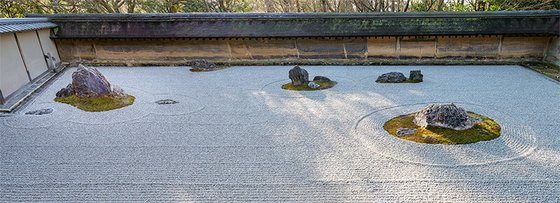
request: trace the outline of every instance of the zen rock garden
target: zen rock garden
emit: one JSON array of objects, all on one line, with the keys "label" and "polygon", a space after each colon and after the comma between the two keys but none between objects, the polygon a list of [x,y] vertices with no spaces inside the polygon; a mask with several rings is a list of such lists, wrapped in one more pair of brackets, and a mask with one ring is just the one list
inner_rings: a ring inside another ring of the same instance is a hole
[{"label": "zen rock garden", "polygon": [[[183,192],[180,199],[161,199],[173,201],[252,201],[268,200],[269,193],[276,193],[278,201],[296,201],[285,196],[295,190],[313,193],[300,200],[305,201],[328,193],[341,194],[342,199],[329,196],[321,201],[350,202],[362,197],[372,197],[365,202],[385,201],[412,201],[430,185],[429,196],[440,190],[459,198],[465,190],[479,190],[486,198],[501,194],[492,201],[525,199],[503,199],[533,189],[541,191],[538,195],[557,197],[557,186],[548,181],[536,186],[534,180],[556,180],[559,175],[551,172],[559,168],[556,160],[557,144],[546,145],[556,140],[558,85],[529,70],[516,66],[440,67],[422,66],[425,82],[390,84],[373,82],[383,73],[401,71],[408,80],[411,68],[406,66],[355,67],[335,66],[268,66],[256,67],[240,66],[223,71],[203,72],[190,72],[188,67],[80,67],[66,69],[34,97],[35,101],[21,108],[22,113],[0,116],[0,133],[5,153],[2,165],[6,184],[5,197],[30,193],[29,201],[54,201],[59,194],[51,191],[78,191],[77,197],[91,197],[87,191],[110,190],[137,193],[160,191]],[[142,201],[143,196],[131,200],[121,193],[104,194],[97,201]],[[321,90],[309,85],[338,81],[334,88]],[[437,199],[433,201],[480,201],[469,194],[465,199]],[[306,90],[302,92],[280,88],[284,84]],[[518,181],[517,171],[532,179]],[[521,85],[515,79],[520,76],[530,81]],[[228,197],[218,200],[213,198],[221,193]],[[240,193],[247,194],[246,198],[235,199]],[[91,185],[110,185],[109,189]],[[19,196],[6,202],[23,200]],[[135,96],[134,103],[126,99]],[[381,196],[394,199],[375,199]],[[38,194],[46,196],[36,200]],[[515,179],[503,181],[503,177]],[[102,199],[107,194],[112,198]]]},{"label": "zen rock garden", "polygon": [[289,70],[289,78],[292,82],[282,85],[282,89],[301,91],[311,91],[316,90],[327,89],[335,86],[338,83],[324,76],[315,76],[313,81],[309,81],[309,75],[307,71],[303,69],[296,65],[295,67]]},{"label": "zen rock garden", "polygon": [[477,114],[473,112],[468,112],[452,103],[450,104],[431,104],[419,110],[418,112],[405,115],[401,115],[391,119],[384,124],[384,129],[391,134],[399,138],[419,143],[436,144],[467,144],[494,139],[500,136],[501,128],[499,124],[493,120],[485,116]]},{"label": "zen rock garden", "polygon": [[107,80],[104,75],[95,68],[85,66],[80,64],[77,69],[72,75],[72,82],[66,87],[57,92],[56,95],[55,101],[69,104],[85,111],[95,112],[112,110],[132,105],[134,101],[134,96],[129,95],[123,91],[120,87],[110,84]]},{"label": "zen rock garden", "polygon": [[[417,112],[398,116],[385,122],[384,129],[390,134],[398,138],[420,143],[435,144],[465,144],[494,139],[500,136],[501,126],[489,117],[466,111],[452,103],[450,104],[431,104],[421,109]],[[117,86],[111,85],[103,75],[95,68],[85,66],[80,64],[77,69],[72,75],[72,82],[66,87],[57,92],[55,101],[69,104],[83,110],[92,112],[105,111],[121,108],[133,104],[135,98],[125,92]],[[292,82],[282,85],[283,89],[299,91],[310,91],[326,89],[336,86],[337,82],[325,76],[316,76],[310,82],[308,71],[297,65],[288,71],[288,77]],[[424,81],[420,70],[411,70],[408,79],[401,72],[391,72],[380,75],[375,82],[382,83],[416,83]],[[216,65],[206,60],[193,60],[191,70],[195,72],[217,70]],[[26,113],[30,115],[40,115],[52,113],[52,109],[41,109]],[[171,99],[162,99],[154,103],[161,105],[169,105],[179,103]]]}]

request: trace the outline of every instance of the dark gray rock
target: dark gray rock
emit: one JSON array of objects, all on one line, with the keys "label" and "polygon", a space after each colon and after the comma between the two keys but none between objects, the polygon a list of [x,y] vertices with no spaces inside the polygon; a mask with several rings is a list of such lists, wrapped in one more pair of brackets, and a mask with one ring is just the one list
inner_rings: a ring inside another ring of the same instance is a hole
[{"label": "dark gray rock", "polygon": [[217,68],[217,66],[213,63],[207,60],[201,59],[191,60],[191,69],[199,71],[209,71],[216,70]]},{"label": "dark gray rock", "polygon": [[328,78],[324,76],[315,76],[313,80],[314,81],[320,81],[329,82],[332,81]]},{"label": "dark gray rock", "polygon": [[71,96],[75,94],[73,89],[72,84],[68,84],[67,87],[64,88],[60,90],[56,93],[56,97],[67,97]]},{"label": "dark gray rock", "polygon": [[310,82],[308,83],[308,87],[309,87],[313,89],[317,89],[321,86],[320,85],[314,82]]},{"label": "dark gray rock", "polygon": [[390,72],[388,73],[382,74],[381,77],[380,75],[376,81],[376,82],[381,83],[401,83],[406,81],[407,80],[403,73],[397,72]]},{"label": "dark gray rock", "polygon": [[75,95],[82,98],[89,97],[110,96],[112,92],[111,85],[107,80],[96,68],[87,67],[81,64],[78,67],[77,71],[72,74],[72,87],[74,91]]},{"label": "dark gray rock", "polygon": [[410,71],[409,80],[416,82],[422,82],[423,80],[423,75],[421,74],[421,70],[412,70]]},{"label": "dark gray rock", "polygon": [[309,78],[308,73],[305,69],[303,69],[296,65],[295,67],[290,70],[289,71],[289,77],[291,80],[293,85],[299,85],[306,84],[309,82]]},{"label": "dark gray rock", "polygon": [[161,99],[163,100],[159,100],[154,103],[158,104],[163,105],[173,104],[180,103],[176,101],[171,99]]},{"label": "dark gray rock", "polygon": [[25,115],[42,115],[49,114],[53,112],[53,109],[52,108],[48,108],[46,109],[42,109],[26,112]]},{"label": "dark gray rock", "polygon": [[427,106],[422,109],[415,115],[414,122],[417,125],[424,128],[431,126],[441,127],[448,128],[456,130],[463,130],[471,128],[475,125],[480,121],[469,116],[465,110],[457,106],[453,104],[431,104]]},{"label": "dark gray rock", "polygon": [[401,137],[408,136],[415,134],[417,131],[417,129],[413,128],[398,128],[396,134],[397,132],[397,136]]}]

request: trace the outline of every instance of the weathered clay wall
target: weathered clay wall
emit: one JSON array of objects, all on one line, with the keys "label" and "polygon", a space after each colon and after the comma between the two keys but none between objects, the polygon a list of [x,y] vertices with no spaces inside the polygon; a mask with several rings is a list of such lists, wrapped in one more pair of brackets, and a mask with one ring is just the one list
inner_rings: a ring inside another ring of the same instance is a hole
[{"label": "weathered clay wall", "polygon": [[497,59],[510,59],[527,58],[531,59],[558,58],[558,37],[532,36],[528,37],[498,36],[432,36],[430,37],[348,37],[294,38],[226,38],[184,39],[101,39],[82,40],[58,39],[56,41],[63,62],[81,62],[103,64],[113,64],[117,63],[130,64],[152,63],[167,64],[183,63],[189,60],[196,59],[231,60],[292,59],[352,59],[397,58],[416,58],[420,59],[431,58],[474,58]]},{"label": "weathered clay wall", "polygon": [[560,38],[556,37],[551,39],[549,44],[548,45],[548,49],[546,55],[546,60],[553,62],[558,65],[560,66]]}]

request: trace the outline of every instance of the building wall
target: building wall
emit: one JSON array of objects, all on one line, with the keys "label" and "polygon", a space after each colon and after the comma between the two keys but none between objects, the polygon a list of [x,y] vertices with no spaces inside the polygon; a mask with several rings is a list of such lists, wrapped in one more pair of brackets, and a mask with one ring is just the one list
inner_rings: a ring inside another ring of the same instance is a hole
[{"label": "building wall", "polygon": [[105,39],[99,40],[56,40],[61,54],[62,61],[68,62],[105,63],[109,64],[120,63],[183,63],[191,59],[240,60],[275,59],[337,59],[410,58],[426,59],[435,58],[476,58],[499,59],[516,59],[520,58],[543,59],[549,52],[549,45],[553,38],[549,37],[470,36],[440,36],[436,37],[326,37],[304,38],[238,38],[216,39],[154,39],[150,40],[142,39],[114,40]]},{"label": "building wall", "polygon": [[28,72],[32,80],[38,77],[48,69],[38,37],[37,33],[34,31],[25,32],[15,33],[18,41],[22,56]]},{"label": "building wall", "polygon": [[23,32],[11,33],[4,33],[0,34],[0,104],[2,104],[15,92],[47,71],[47,65],[44,54],[49,53],[59,61],[60,61],[55,43],[49,38],[49,29],[44,29],[42,30],[32,30]]},{"label": "building wall", "polygon": [[50,30],[48,29],[44,29],[40,30],[36,30],[40,40],[41,46],[45,55],[49,54],[55,58],[57,60],[55,61],[60,61],[60,57],[56,45],[52,39],[50,39]]},{"label": "building wall", "polygon": [[17,44],[16,39],[13,33],[6,33],[4,34],[0,34],[0,90],[3,97],[0,98],[2,100],[30,81],[22,58]]}]

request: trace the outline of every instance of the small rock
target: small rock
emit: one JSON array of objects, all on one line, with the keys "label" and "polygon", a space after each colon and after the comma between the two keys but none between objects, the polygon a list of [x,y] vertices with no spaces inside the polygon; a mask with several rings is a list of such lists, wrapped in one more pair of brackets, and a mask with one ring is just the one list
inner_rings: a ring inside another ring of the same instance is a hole
[{"label": "small rock", "polygon": [[406,81],[406,78],[403,73],[397,72],[389,72],[391,73],[387,73],[380,75],[376,81],[376,82],[381,83],[401,83]]},{"label": "small rock", "polygon": [[289,71],[289,77],[291,80],[293,85],[301,85],[306,84],[309,82],[308,73],[305,69],[303,69],[296,65],[295,67],[290,70]]},{"label": "small rock", "polygon": [[207,60],[201,59],[191,60],[191,69],[195,70],[204,71],[209,71],[216,70],[217,68],[217,66],[213,63]]},{"label": "small rock", "polygon": [[397,132],[397,136],[401,137],[408,136],[415,134],[417,131],[417,129],[413,128],[398,128],[396,134]]},{"label": "small rock", "polygon": [[176,101],[171,99],[161,99],[163,100],[159,100],[154,103],[156,103],[162,105],[174,104],[178,103],[180,103]]},{"label": "small rock", "polygon": [[320,85],[314,82],[309,82],[308,84],[308,88],[309,87],[313,89],[316,89],[320,87]]},{"label": "small rock", "polygon": [[409,80],[416,82],[422,82],[423,80],[423,75],[421,74],[421,70],[412,70],[410,71]]},{"label": "small rock", "polygon": [[120,88],[121,87],[115,85],[115,86],[112,87],[112,91],[111,96],[114,97],[124,97],[128,96],[124,91],[124,90]]},{"label": "small rock", "polygon": [[480,122],[478,119],[473,118],[463,109],[454,105],[453,103],[449,104],[431,104],[427,106],[422,109],[415,115],[414,122],[417,125],[424,128],[431,126],[441,127],[448,128],[456,130],[463,130],[471,128],[475,125]]},{"label": "small rock", "polygon": [[25,115],[42,115],[49,114],[53,112],[53,109],[52,108],[48,108],[46,109],[42,109],[26,112]]},{"label": "small rock", "polygon": [[72,85],[73,84],[68,84],[66,87],[60,90],[56,93],[56,97],[68,97],[74,95],[74,91]]},{"label": "small rock", "polygon": [[315,76],[313,80],[314,81],[321,81],[330,82],[332,81],[328,78],[323,76]]}]

